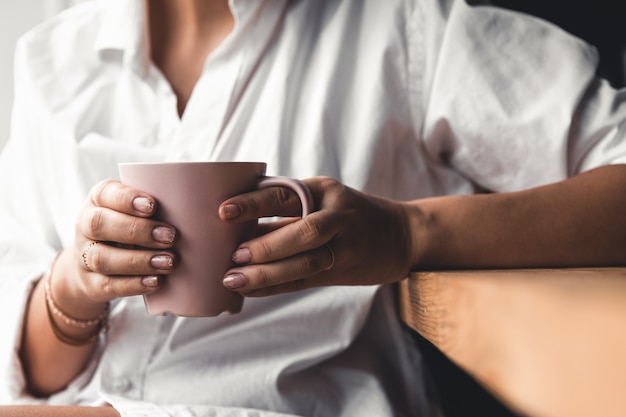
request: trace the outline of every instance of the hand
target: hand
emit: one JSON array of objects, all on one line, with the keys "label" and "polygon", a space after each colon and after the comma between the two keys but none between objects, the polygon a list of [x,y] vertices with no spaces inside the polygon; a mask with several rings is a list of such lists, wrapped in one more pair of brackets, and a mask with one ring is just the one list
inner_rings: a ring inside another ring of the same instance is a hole
[{"label": "hand", "polygon": [[74,245],[65,249],[59,258],[52,277],[52,292],[57,304],[69,314],[73,314],[77,317],[93,317],[94,313],[102,310],[104,303],[115,298],[146,294],[155,291],[160,286],[160,276],[169,274],[175,265],[175,256],[170,250],[175,239],[176,231],[172,226],[150,219],[156,209],[156,202],[151,196],[113,180],[105,180],[92,188],[78,217]]},{"label": "hand", "polygon": [[[232,259],[240,265],[228,271],[224,280],[224,286],[247,296],[261,296],[329,285],[357,285],[378,284],[397,281],[407,276],[411,266],[410,236],[407,207],[402,203],[365,194],[343,185],[333,179],[320,177],[303,181],[311,190],[318,210],[303,219],[289,219],[259,225],[259,236],[240,245]],[[226,221],[245,221],[270,216],[290,216],[297,215],[300,205],[295,193],[285,188],[274,187],[230,198],[221,204],[219,212],[221,218]]]}]

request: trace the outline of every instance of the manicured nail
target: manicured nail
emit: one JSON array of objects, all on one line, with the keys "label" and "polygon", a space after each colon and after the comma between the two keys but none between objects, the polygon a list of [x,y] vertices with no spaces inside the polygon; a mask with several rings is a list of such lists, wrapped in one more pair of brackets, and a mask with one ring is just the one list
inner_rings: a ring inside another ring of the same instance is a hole
[{"label": "manicured nail", "polygon": [[223,285],[228,288],[231,289],[236,289],[244,287],[246,284],[246,280],[244,275],[239,273],[236,273],[228,275],[223,279]]},{"label": "manicured nail", "polygon": [[171,269],[173,266],[173,260],[171,256],[167,255],[157,255],[151,258],[151,264],[154,268],[163,269]]},{"label": "manicured nail", "polygon": [[232,257],[233,262],[240,264],[245,264],[250,262],[251,260],[251,254],[248,248],[241,248],[237,250],[236,251]]},{"label": "manicured nail", "polygon": [[150,287],[155,287],[159,285],[159,281],[158,277],[153,275],[154,276],[147,276],[143,277],[141,281],[143,286]]},{"label": "manicured nail", "polygon": [[152,214],[152,213],[154,209],[154,203],[152,200],[145,197],[138,197],[133,200],[133,208],[136,210],[146,214]]},{"label": "manicured nail", "polygon": [[170,227],[164,226],[156,226],[152,231],[152,235],[153,239],[159,242],[168,244],[173,242],[175,239],[176,233],[174,229]]},{"label": "manicured nail", "polygon": [[222,215],[225,219],[235,219],[241,215],[241,210],[239,206],[234,204],[228,204],[221,207],[221,211]]}]

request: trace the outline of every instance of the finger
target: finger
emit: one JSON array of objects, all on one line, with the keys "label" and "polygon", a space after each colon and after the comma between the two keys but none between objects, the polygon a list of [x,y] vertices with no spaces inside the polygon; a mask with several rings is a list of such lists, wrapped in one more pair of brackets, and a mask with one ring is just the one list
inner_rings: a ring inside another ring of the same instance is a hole
[{"label": "finger", "polygon": [[[302,205],[296,192],[288,188],[276,186],[235,196],[223,202],[219,208],[219,215],[222,220],[229,221],[244,221],[273,216],[300,216],[302,212]],[[341,195],[341,190],[346,187],[331,177],[315,177],[303,181],[309,190],[313,201],[317,203],[317,209],[324,207],[324,200],[326,196],[332,196],[327,200],[332,201],[336,196]]]},{"label": "finger", "polygon": [[108,208],[98,207],[92,207],[82,211],[82,217],[77,226],[79,230],[87,239],[97,241],[107,241],[141,246],[151,248],[167,248],[171,247],[176,237],[176,231],[172,226],[153,220],[126,214]]},{"label": "finger", "polygon": [[270,263],[248,267],[242,267],[229,271],[223,280],[223,284],[226,288],[240,292],[247,292],[261,288],[271,287],[287,283],[291,283],[296,286],[305,284],[303,279],[317,275],[328,270],[334,265],[335,261],[334,253],[325,245],[320,247],[277,262]]},{"label": "finger", "polygon": [[156,200],[148,194],[134,188],[125,185],[117,181],[108,179],[102,181],[92,188],[89,194],[89,200],[94,206],[101,207],[106,207],[116,211],[142,217],[152,216],[156,209]]},{"label": "finger", "polygon": [[240,292],[240,294],[246,297],[263,297],[288,293],[301,291],[307,289],[319,288],[320,287],[333,285],[332,280],[329,275],[324,274],[323,276],[316,276],[293,281],[270,287],[262,288],[245,292],[245,291]]},{"label": "finger", "polygon": [[233,256],[233,260],[237,263],[253,263],[257,264],[270,262],[285,258],[320,247],[334,238],[337,233],[338,229],[332,216],[328,216],[322,210],[299,220],[288,224],[269,233],[251,240],[240,245]]},{"label": "finger", "polygon": [[294,218],[284,218],[286,219],[273,220],[275,221],[262,222],[258,224],[256,234],[257,236],[261,236],[283,227],[287,225],[295,222],[300,219]]},{"label": "finger", "polygon": [[137,249],[127,249],[115,247],[102,243],[97,244],[91,243],[86,248],[81,255],[82,267],[88,271],[106,275],[139,275],[143,276],[167,274],[174,269],[176,259],[174,253],[159,251],[153,251]]},{"label": "finger", "polygon": [[105,302],[116,298],[143,295],[156,291],[162,285],[163,279],[159,275],[136,276],[108,276],[95,273],[90,273],[89,277],[87,289],[90,298],[98,302]]},{"label": "finger", "polygon": [[301,291],[307,289],[318,287],[321,285],[314,285],[314,278],[309,278],[305,279],[301,279],[274,286],[247,291],[240,292],[240,294],[246,297],[263,297]]},{"label": "finger", "polygon": [[291,281],[281,284],[257,289],[247,290],[243,290],[238,293],[246,297],[264,297],[268,296],[301,291],[303,290],[333,285],[333,275],[324,272],[313,276],[301,279]]},{"label": "finger", "polygon": [[292,217],[301,215],[302,209],[300,200],[295,192],[290,189],[276,186],[243,194],[233,197],[223,202],[219,207],[218,212],[221,219],[227,221],[244,221],[255,220],[262,217],[281,216]]}]

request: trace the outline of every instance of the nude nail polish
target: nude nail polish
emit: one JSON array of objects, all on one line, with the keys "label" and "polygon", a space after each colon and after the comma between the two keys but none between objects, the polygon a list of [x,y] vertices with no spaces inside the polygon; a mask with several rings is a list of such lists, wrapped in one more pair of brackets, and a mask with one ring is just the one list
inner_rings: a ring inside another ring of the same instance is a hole
[{"label": "nude nail polish", "polygon": [[157,255],[151,258],[151,264],[154,268],[163,269],[172,269],[173,265],[173,260],[171,256],[167,255]]},{"label": "nude nail polish", "polygon": [[143,277],[141,281],[144,286],[149,287],[155,287],[159,285],[159,281],[158,276],[152,275],[154,276],[147,276]]},{"label": "nude nail polish", "polygon": [[240,264],[245,264],[250,262],[251,260],[251,254],[248,248],[241,248],[237,250],[236,251],[232,257],[233,262]]},{"label": "nude nail polish", "polygon": [[145,197],[138,197],[133,200],[133,208],[138,211],[148,214],[151,214],[154,210],[154,202],[151,200]]},{"label": "nude nail polish", "polygon": [[244,275],[239,273],[233,273],[235,274],[230,274],[226,276],[223,280],[223,285],[228,288],[231,289],[236,289],[244,287],[246,284],[246,280]]},{"label": "nude nail polish", "polygon": [[234,219],[240,216],[241,214],[241,210],[239,206],[234,204],[228,204],[226,205],[221,207],[221,211],[224,218],[227,219]]},{"label": "nude nail polish", "polygon": [[152,236],[154,240],[159,242],[168,244],[174,242],[176,234],[175,230],[173,228],[165,226],[156,226],[152,231]]}]

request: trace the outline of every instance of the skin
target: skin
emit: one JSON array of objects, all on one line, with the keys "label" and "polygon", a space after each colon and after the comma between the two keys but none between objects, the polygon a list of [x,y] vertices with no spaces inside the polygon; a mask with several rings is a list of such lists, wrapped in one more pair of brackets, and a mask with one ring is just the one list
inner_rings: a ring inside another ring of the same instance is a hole
[{"label": "skin", "polygon": [[[518,192],[461,196],[448,196],[401,202],[376,197],[359,192],[328,178],[316,178],[305,181],[318,203],[318,211],[301,220],[284,222],[277,228],[273,225],[264,226],[261,236],[240,245],[232,258],[241,265],[229,271],[223,281],[226,287],[248,296],[264,296],[326,285],[358,285],[396,282],[406,277],[410,271],[428,269],[593,266],[626,265],[626,223],[622,220],[626,207],[626,164],[598,168],[561,182]],[[226,221],[241,221],[274,215],[295,215],[300,205],[296,197],[290,190],[272,188],[230,198],[220,206],[220,217]],[[325,245],[332,247],[333,256]]]},{"label": "skin", "polygon": [[38,416],[53,417],[119,417],[119,413],[113,408],[108,406],[100,407],[59,406],[0,406],[0,414],[4,417],[38,417]]},{"label": "skin", "polygon": [[214,49],[218,47],[234,27],[234,19],[230,11],[227,1],[187,0],[182,1],[172,0],[157,0],[148,4],[152,59],[155,64],[169,81],[178,100],[178,111],[181,116],[191,96],[192,90],[200,76],[206,58]]},{"label": "skin", "polygon": [[[225,275],[226,288],[251,296],[262,296],[326,285],[356,285],[390,283],[403,279],[411,270],[441,268],[476,268],[599,265],[624,265],[626,261],[626,223],[622,220],[626,207],[626,165],[600,168],[558,183],[514,193],[441,197],[405,202],[389,200],[358,192],[328,178],[314,178],[304,181],[313,192],[317,211],[303,219],[291,219],[261,226],[259,237],[242,244],[232,258],[239,264]],[[176,259],[171,250],[176,231],[170,226],[151,219],[157,205],[150,195],[111,180],[93,186],[77,220],[74,243],[62,251],[55,265],[51,288],[54,301],[69,315],[82,319],[97,317],[111,299],[149,293],[159,288],[160,279],[176,267]],[[154,61],[170,82],[179,99],[179,114],[183,114],[207,55],[221,43],[233,26],[233,19],[224,2],[200,0],[150,0],[149,14]],[[95,348],[93,344],[77,347],[62,344],[52,332],[46,311],[42,283],[33,290],[27,313],[21,354],[29,389],[35,394],[45,396],[62,389],[83,370]],[[224,221],[237,222],[268,216],[298,216],[300,207],[296,196],[284,188],[272,188],[231,198],[222,204],[218,213]],[[94,329],[77,329],[57,322],[64,332],[75,337],[87,337]],[[110,416],[119,414],[110,407],[89,409],[93,415]],[[17,415],[36,415],[37,408],[9,409]],[[91,247],[86,257],[89,268],[83,263],[82,252],[94,241],[104,242]],[[41,415],[59,411],[40,407]]]}]

